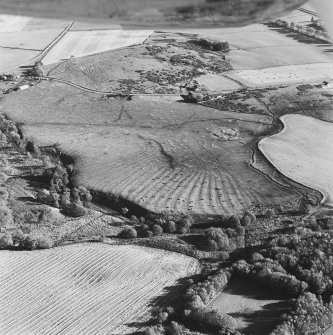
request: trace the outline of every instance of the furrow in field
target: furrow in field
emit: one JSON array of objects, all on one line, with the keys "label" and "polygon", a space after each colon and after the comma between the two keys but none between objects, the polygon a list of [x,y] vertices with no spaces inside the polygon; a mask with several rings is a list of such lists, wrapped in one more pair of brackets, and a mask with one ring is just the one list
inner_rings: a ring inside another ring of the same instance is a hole
[{"label": "furrow in field", "polygon": [[196,210],[198,205],[199,193],[201,188],[201,184],[203,180],[204,176],[204,172],[202,171],[200,171],[194,185],[192,186],[194,186],[192,190],[189,194],[188,201],[188,207],[190,211],[194,211]]},{"label": "furrow in field", "polygon": [[192,171],[191,170],[188,174],[187,172],[186,178],[183,178],[181,187],[178,188],[176,193],[174,194],[172,200],[174,201],[168,206],[177,210],[181,210],[182,208],[186,208],[188,205],[188,201],[189,197],[196,185],[196,183],[200,176],[200,173]]},{"label": "furrow in field", "polygon": [[[169,202],[165,193],[169,188],[173,186],[174,180],[175,175],[177,174],[177,170],[170,170],[170,172],[168,176],[162,180],[161,181],[159,187],[155,187],[155,192],[160,195],[158,199],[154,204],[155,209],[158,208],[166,207]],[[188,182],[190,182],[191,178],[191,173],[187,171],[186,171],[184,177],[180,180],[179,185],[181,185],[181,189],[184,191]],[[177,206],[180,206],[181,204],[182,199],[176,197],[176,193],[172,195],[172,199],[171,201],[173,206],[170,208],[175,208],[177,211]]]}]

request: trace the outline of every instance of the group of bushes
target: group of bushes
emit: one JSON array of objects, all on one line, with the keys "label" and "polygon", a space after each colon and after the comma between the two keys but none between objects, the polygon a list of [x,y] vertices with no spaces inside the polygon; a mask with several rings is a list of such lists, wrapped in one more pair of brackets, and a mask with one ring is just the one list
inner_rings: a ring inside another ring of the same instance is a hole
[{"label": "group of bushes", "polygon": [[50,204],[58,208],[62,208],[65,214],[73,216],[82,216],[86,214],[85,206],[87,207],[92,198],[88,190],[83,187],[73,188],[70,182],[70,178],[73,172],[73,166],[71,165],[64,167],[60,165],[53,166],[48,156],[42,156],[39,148],[33,143],[23,139],[20,137],[18,129],[14,123],[1,115],[0,124],[0,130],[2,131],[0,141],[11,141],[24,151],[27,151],[27,158],[31,157],[31,153],[35,154],[43,161],[44,171],[43,178],[49,182],[49,190],[43,189],[40,190],[37,195],[37,199],[44,203]]},{"label": "group of bushes", "polygon": [[[8,160],[5,156],[1,156],[3,157],[0,157],[0,188],[0,228],[5,228],[13,224],[13,217],[11,209],[8,206],[8,202],[9,194],[5,187],[5,185],[8,179],[8,170],[10,169]],[[1,132],[0,131],[1,135],[0,140],[1,144],[6,143],[7,143],[7,140],[5,135]]]},{"label": "group of bushes", "polygon": [[[238,334],[235,330],[236,324],[234,319],[228,315],[220,313],[216,310],[210,310],[205,307],[209,302],[222,292],[228,282],[231,274],[227,271],[221,269],[216,272],[208,276],[204,281],[196,283],[190,280],[191,285],[187,290],[184,296],[183,303],[181,309],[176,314],[174,309],[170,307],[158,309],[155,313],[154,319],[155,325],[146,329],[144,333],[146,335],[185,335],[186,329],[184,325],[189,328],[206,332],[208,331],[223,335],[227,335]],[[182,321],[183,325],[175,321]]]},{"label": "group of bushes", "polygon": [[333,294],[333,231],[330,230],[322,232],[314,232],[308,229],[298,228],[294,234],[287,236],[283,236],[273,239],[267,247],[261,251],[262,255],[277,262],[287,271],[292,274],[300,280],[305,281],[308,285],[311,292],[327,297]]},{"label": "group of bushes", "polygon": [[0,130],[1,130],[3,134],[1,136],[1,142],[5,142],[7,144],[10,142],[16,145],[20,149],[25,151],[27,141],[21,138],[18,128],[13,121],[9,120],[5,116],[1,114],[0,117]]},{"label": "group of bushes", "polygon": [[245,227],[240,226],[236,228],[220,228],[212,227],[205,230],[205,235],[207,239],[208,243],[208,247],[210,251],[218,251],[216,250],[225,251],[232,251],[236,249],[236,248],[240,248],[244,247],[245,243]]},{"label": "group of bushes", "polygon": [[209,276],[202,282],[197,283],[192,285],[186,292],[184,298],[185,310],[189,310],[188,314],[193,311],[204,307],[219,294],[221,293],[229,281],[231,275],[230,272],[220,269],[216,273]]},{"label": "group of bushes", "polygon": [[119,233],[119,237],[124,238],[149,237],[161,235],[164,233],[173,233],[184,234],[188,232],[193,223],[193,219],[189,216],[184,215],[175,219],[179,219],[176,222],[171,219],[159,216],[160,217],[150,216],[146,218],[141,217],[140,220],[132,216],[131,219],[135,226],[131,227],[126,227]]},{"label": "group of bushes", "polygon": [[199,38],[201,39],[193,40],[192,40],[188,42],[201,47],[206,50],[213,51],[221,51],[225,52],[229,51],[229,44],[226,40],[225,42],[217,40],[214,40],[210,38]]},{"label": "group of bushes", "polygon": [[7,206],[8,202],[9,193],[7,191],[4,187],[0,187],[0,228],[5,228],[10,225],[13,224],[13,217],[11,209]]},{"label": "group of bushes", "polygon": [[54,243],[53,239],[48,236],[39,235],[25,234],[21,230],[17,230],[13,232],[7,232],[0,235],[0,248],[5,249],[13,249],[28,250],[43,249],[47,249],[53,247]]},{"label": "group of bushes", "polygon": [[229,216],[220,215],[222,216],[220,216],[212,222],[213,227],[226,228],[230,228],[235,230],[240,229],[242,228],[240,227],[245,227],[256,223],[257,219],[256,215],[251,211],[247,209],[242,216],[233,215]]},{"label": "group of bushes", "polygon": [[256,216],[251,212],[247,211],[241,219],[237,216],[232,216],[223,220],[219,221],[221,226],[220,228],[216,227],[212,227],[205,230],[205,235],[208,241],[208,246],[211,251],[221,250],[225,250],[232,251],[238,248],[243,248],[245,245],[245,226],[256,223]]},{"label": "group of bushes", "polygon": [[89,191],[85,187],[81,186],[77,188],[70,185],[70,177],[74,167],[71,165],[64,167],[58,165],[54,167],[49,166],[48,159],[43,163],[46,169],[44,173],[45,178],[49,179],[49,190],[43,189],[39,190],[37,194],[37,199],[43,203],[50,204],[57,208],[63,209],[64,214],[67,215],[77,217],[84,216],[87,211],[85,207],[89,207],[92,197]]},{"label": "group of bushes", "polygon": [[305,228],[311,229],[312,231],[316,231],[333,230],[333,217],[327,216],[329,217],[325,217],[316,219],[315,217],[311,217],[310,219],[304,221],[302,225]]},{"label": "group of bushes", "polygon": [[207,331],[207,330],[217,332],[220,334],[236,334],[235,330],[236,324],[234,319],[227,314],[223,314],[215,310],[207,309],[206,305],[222,292],[228,283],[231,276],[230,272],[220,269],[214,274],[209,275],[204,281],[194,284],[186,291],[184,298],[184,324],[193,327],[198,330]]},{"label": "group of bushes", "polygon": [[293,335],[297,334],[302,335],[319,334],[323,334],[333,322],[333,303],[331,302],[327,304],[323,303],[322,299],[316,297],[313,293],[305,292],[297,299],[295,308],[282,324],[279,325],[270,335]]}]

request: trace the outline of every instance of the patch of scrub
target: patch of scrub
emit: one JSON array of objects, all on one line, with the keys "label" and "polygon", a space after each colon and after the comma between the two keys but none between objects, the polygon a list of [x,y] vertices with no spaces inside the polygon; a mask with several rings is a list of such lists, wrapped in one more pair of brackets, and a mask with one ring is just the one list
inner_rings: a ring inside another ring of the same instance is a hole
[{"label": "patch of scrub", "polygon": [[221,140],[227,140],[240,138],[236,135],[238,135],[238,129],[234,128],[220,127],[216,127],[218,128],[214,128],[212,132],[212,136],[220,139]]},{"label": "patch of scrub", "polygon": [[319,191],[324,195],[323,202],[328,205],[333,205],[333,123],[327,122],[310,117],[296,114],[288,114],[280,118],[284,124],[284,128],[280,133],[264,139],[259,142],[259,148],[269,161],[284,175],[297,182]]}]

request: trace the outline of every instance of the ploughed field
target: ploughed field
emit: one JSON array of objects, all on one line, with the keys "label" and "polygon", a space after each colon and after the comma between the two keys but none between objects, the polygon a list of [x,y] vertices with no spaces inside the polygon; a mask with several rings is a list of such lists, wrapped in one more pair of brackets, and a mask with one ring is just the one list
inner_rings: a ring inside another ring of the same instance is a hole
[{"label": "ploughed field", "polygon": [[[168,293],[165,299],[170,299],[173,295],[177,295],[177,279],[195,274],[199,271],[199,264],[196,260],[186,256],[154,249],[126,245],[81,244],[40,251],[22,252],[1,251],[0,291],[1,295],[0,318],[0,333],[8,335],[13,334],[99,334],[125,334],[136,329],[131,323],[143,319],[148,315],[154,299]],[[159,302],[163,303],[163,297]],[[168,292],[163,289],[168,288]]]},{"label": "ploughed field", "polygon": [[317,190],[321,191],[324,196],[323,202],[329,205],[333,205],[333,177],[332,173],[333,163],[333,124],[307,116],[293,114],[280,117],[285,127],[280,133],[264,139],[259,142],[259,148],[270,161],[285,175],[300,183]]}]

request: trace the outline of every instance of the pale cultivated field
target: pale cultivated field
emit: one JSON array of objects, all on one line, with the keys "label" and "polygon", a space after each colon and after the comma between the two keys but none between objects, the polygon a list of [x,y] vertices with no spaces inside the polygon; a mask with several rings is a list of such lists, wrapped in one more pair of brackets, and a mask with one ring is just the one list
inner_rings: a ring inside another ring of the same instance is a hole
[{"label": "pale cultivated field", "polygon": [[228,73],[228,76],[232,78],[237,79],[247,86],[252,87],[262,87],[295,84],[320,83],[325,80],[329,81],[333,79],[333,63],[313,63],[313,64],[281,66],[255,70],[248,70],[232,71]]},{"label": "pale cultivated field", "polygon": [[34,59],[40,52],[41,51],[23,50],[18,49],[14,50],[0,47],[0,73],[9,73],[15,70],[20,66]]},{"label": "pale cultivated field", "polygon": [[280,133],[264,139],[259,142],[259,148],[263,153],[280,172],[295,181],[322,192],[324,198],[323,202],[329,205],[333,205],[333,177],[332,173],[333,165],[333,124],[310,117],[299,115],[286,115],[280,118],[286,127]]},{"label": "pale cultivated field", "polygon": [[[97,244],[80,244],[41,251],[25,252],[19,252],[1,251],[0,292],[1,296],[0,317],[0,333],[8,335],[27,334],[36,334],[63,335],[92,334],[96,335],[115,334],[121,335],[136,330],[128,324],[149,315],[150,305],[153,299],[166,293],[164,288],[175,285],[178,279],[195,274],[199,271],[199,265],[196,260],[182,255],[158,250],[133,246],[116,246]],[[178,291],[175,286],[174,295]]]},{"label": "pale cultivated field", "polygon": [[20,66],[29,64],[34,62],[39,54],[43,50],[53,41],[57,38],[68,24],[68,22],[53,20],[38,19],[22,16],[0,15],[0,72],[8,73],[17,71]]},{"label": "pale cultivated field", "polygon": [[196,79],[200,85],[204,86],[205,87],[209,90],[213,92],[228,91],[232,91],[237,90],[242,88],[242,86],[236,82],[222,75],[216,74],[206,74],[196,78]]},{"label": "pale cultivated field", "polygon": [[72,56],[77,57],[81,57],[126,47],[142,43],[151,35],[153,31],[141,30],[138,31],[134,30],[123,31],[125,30],[96,30],[94,31],[72,31],[66,34],[64,38],[52,48],[48,54],[42,60],[44,64],[52,64],[64,59],[68,59]]},{"label": "pale cultivated field", "polygon": [[35,18],[26,16],[14,15],[0,15],[0,33],[21,32],[25,31],[40,30],[58,29],[65,28],[71,21],[66,21],[49,19]]},{"label": "pale cultivated field", "polygon": [[0,15],[0,32],[15,32],[22,31],[27,25],[31,19],[32,18],[24,16],[6,15]]},{"label": "pale cultivated field", "polygon": [[[49,29],[45,30],[36,30],[16,32],[6,33],[0,33],[0,46],[8,48],[12,48],[33,49],[42,50],[53,41],[56,37],[60,35],[63,29]],[[15,54],[15,50],[11,50],[12,53]]]}]

